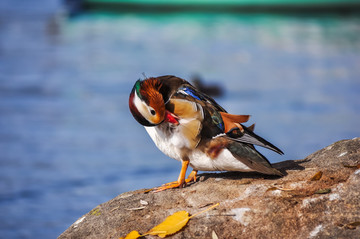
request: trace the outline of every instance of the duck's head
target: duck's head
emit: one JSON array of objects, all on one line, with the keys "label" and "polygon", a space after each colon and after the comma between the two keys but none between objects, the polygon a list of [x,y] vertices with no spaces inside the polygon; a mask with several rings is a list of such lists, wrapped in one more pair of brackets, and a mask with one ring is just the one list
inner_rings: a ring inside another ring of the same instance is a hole
[{"label": "duck's head", "polygon": [[142,81],[140,80],[136,81],[129,98],[129,107],[131,112],[133,116],[138,122],[144,126],[155,126],[163,122],[165,118],[165,105],[163,97],[160,92],[161,84],[156,78],[149,78]]}]

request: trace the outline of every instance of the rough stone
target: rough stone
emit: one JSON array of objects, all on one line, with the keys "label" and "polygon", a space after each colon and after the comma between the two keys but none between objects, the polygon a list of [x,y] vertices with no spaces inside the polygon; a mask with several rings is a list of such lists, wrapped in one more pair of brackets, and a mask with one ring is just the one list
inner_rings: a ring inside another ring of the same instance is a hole
[{"label": "rough stone", "polygon": [[[283,177],[274,177],[251,173],[203,173],[198,178],[198,182],[194,183],[183,189],[172,189],[157,193],[146,193],[145,189],[124,193],[109,201],[100,205],[80,218],[63,233],[58,237],[62,239],[69,238],[108,239],[121,237],[134,230],[144,233],[161,222],[169,215],[180,210],[185,210],[192,214],[200,211],[212,204],[219,202],[219,206],[212,210],[191,219],[183,229],[168,238],[213,238],[217,236],[221,238],[360,238],[360,138],[349,140],[343,140],[335,143],[310,155],[302,160],[298,160],[281,162],[273,165],[287,175]],[[310,180],[320,170],[323,176],[318,180]],[[146,238],[158,238],[155,236],[146,236]]]}]

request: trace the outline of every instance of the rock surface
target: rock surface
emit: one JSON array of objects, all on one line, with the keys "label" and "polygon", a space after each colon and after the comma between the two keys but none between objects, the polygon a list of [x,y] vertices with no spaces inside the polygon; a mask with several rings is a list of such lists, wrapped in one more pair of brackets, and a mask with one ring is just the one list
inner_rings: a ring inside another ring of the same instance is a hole
[{"label": "rock surface", "polygon": [[[109,201],[98,206],[79,219],[64,232],[58,238],[87,238],[106,239],[123,237],[132,230],[144,233],[163,221],[169,215],[180,210],[185,210],[192,214],[200,211],[212,204],[219,202],[219,206],[212,210],[191,219],[183,229],[169,238],[217,238],[247,238],[360,238],[360,137],[355,139],[339,141],[300,160],[277,163],[274,166],[287,175],[283,177],[273,177],[251,173],[211,173],[199,175],[198,182],[194,183],[183,189],[172,189],[157,193],[147,193],[141,190],[124,193]],[[146,236],[146,238],[159,238],[155,236]]]}]

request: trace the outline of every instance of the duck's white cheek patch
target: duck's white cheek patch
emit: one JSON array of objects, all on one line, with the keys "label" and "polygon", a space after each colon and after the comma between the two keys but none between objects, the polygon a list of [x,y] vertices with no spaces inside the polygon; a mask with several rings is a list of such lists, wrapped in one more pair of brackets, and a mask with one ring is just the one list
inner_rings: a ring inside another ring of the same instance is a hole
[{"label": "duck's white cheek patch", "polygon": [[135,92],[134,101],[133,99],[134,104],[140,113],[141,115],[147,119],[149,119],[149,114],[146,104],[140,99],[136,93]]}]

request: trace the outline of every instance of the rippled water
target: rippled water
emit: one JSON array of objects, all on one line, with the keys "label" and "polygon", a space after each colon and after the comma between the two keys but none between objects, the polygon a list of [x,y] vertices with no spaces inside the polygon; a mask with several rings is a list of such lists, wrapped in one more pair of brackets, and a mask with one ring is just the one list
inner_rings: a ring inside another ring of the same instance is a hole
[{"label": "rippled water", "polygon": [[343,16],[330,15],[321,17],[309,16],[275,15],[199,14],[193,13],[159,14],[124,13],[119,15],[89,14],[70,19],[58,15],[59,6],[51,0],[41,7],[34,7],[30,4],[17,8],[8,2],[0,5],[0,238],[55,238],[79,217],[98,205],[125,191],[156,186],[177,178],[181,165],[160,153],[142,128],[133,119],[127,107],[128,95],[135,81],[144,73],[148,76],[172,74],[189,79],[195,74],[202,76],[207,84],[221,84],[226,94],[216,100],[230,112],[253,115],[251,122],[257,122],[255,131],[285,151],[285,156],[262,150],[271,162],[302,158],[313,152],[338,140],[360,136],[360,17],[355,15]]}]

